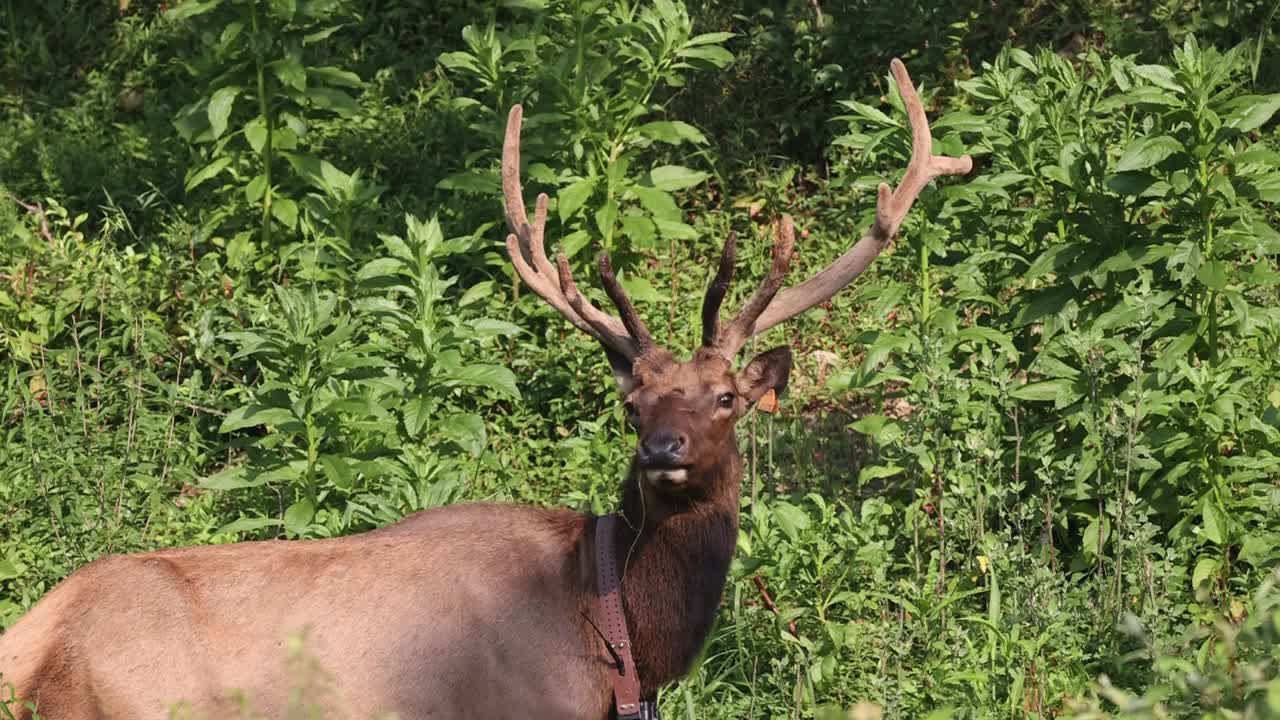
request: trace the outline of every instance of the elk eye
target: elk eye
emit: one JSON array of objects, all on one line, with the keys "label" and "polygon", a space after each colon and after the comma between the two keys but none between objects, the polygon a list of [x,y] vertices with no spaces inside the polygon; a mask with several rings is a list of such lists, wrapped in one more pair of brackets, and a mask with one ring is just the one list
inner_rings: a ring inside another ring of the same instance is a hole
[{"label": "elk eye", "polygon": [[735,394],[728,392],[718,395],[717,401],[718,405],[723,408],[732,408],[735,400]]}]

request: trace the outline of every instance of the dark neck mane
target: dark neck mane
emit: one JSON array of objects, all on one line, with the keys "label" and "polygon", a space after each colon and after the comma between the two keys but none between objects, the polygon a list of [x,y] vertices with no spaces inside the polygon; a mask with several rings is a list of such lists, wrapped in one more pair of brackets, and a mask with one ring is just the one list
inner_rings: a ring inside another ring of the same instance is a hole
[{"label": "dark neck mane", "polygon": [[644,696],[655,697],[658,688],[684,675],[702,648],[714,620],[736,544],[742,461],[735,448],[730,458],[719,466],[716,477],[690,478],[691,487],[706,488],[706,493],[690,496],[663,496],[643,487],[634,466],[624,484],[616,550],[621,573],[624,610]]}]

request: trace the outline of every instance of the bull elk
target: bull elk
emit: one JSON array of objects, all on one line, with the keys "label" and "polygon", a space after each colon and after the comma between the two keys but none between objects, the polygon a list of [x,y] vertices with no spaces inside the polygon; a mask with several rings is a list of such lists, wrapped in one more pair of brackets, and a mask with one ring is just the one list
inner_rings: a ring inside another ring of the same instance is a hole
[{"label": "bull elk", "polygon": [[652,718],[658,689],[686,673],[712,626],[736,542],[742,462],[735,439],[735,424],[767,391],[785,388],[792,359],[786,346],[762,352],[735,373],[733,362],[747,340],[827,300],[857,277],[890,242],[920,191],[935,177],[969,173],[971,159],[933,156],[926,114],[903,64],[895,59],[890,66],[907,111],[913,138],[910,165],[896,191],[881,183],[873,226],[850,250],[805,282],[781,291],[795,247],[792,223],[786,216],[776,225],[771,268],[737,315],[723,324],[718,313],[735,271],[736,239],[730,233],[702,305],[702,344],[686,362],[657,345],[614,275],[607,254],[599,259],[600,278],[617,316],[601,311],[580,293],[563,254],[553,263],[543,249],[548,197],[540,194],[530,223],[520,183],[521,107],[509,114],[502,159],[508,255],[522,281],[567,320],[602,345],[639,438],[616,515],[603,516],[506,504],[464,504],[420,512],[386,528],[340,539],[251,542],[102,557],[63,581],[0,639],[0,674],[47,719],[160,718],[180,699],[207,718],[235,712],[224,688],[243,689],[257,712],[277,718],[289,702],[290,676],[283,670],[281,643],[287,632],[309,628],[308,652],[332,674],[333,705],[352,717],[393,711],[403,718]]}]

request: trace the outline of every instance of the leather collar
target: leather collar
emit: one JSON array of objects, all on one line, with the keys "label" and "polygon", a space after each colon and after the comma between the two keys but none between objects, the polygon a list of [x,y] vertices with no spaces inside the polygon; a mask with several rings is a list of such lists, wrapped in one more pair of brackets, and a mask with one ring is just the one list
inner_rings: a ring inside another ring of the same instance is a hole
[{"label": "leather collar", "polygon": [[597,629],[607,645],[608,663],[611,667],[609,674],[613,690],[613,698],[618,720],[641,720],[640,682],[632,654],[631,644],[622,605],[620,579],[614,541],[617,516],[610,514],[598,518],[595,529],[595,543],[597,575],[597,592],[595,606],[592,613],[598,622]]}]

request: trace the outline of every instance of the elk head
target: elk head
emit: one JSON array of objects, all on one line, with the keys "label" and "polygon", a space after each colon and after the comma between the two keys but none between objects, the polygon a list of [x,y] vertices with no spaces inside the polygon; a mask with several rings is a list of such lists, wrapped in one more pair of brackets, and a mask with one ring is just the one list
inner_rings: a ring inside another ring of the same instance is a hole
[{"label": "elk head", "polygon": [[725,242],[717,271],[706,293],[702,308],[702,344],[690,360],[682,362],[656,344],[615,276],[607,254],[600,255],[599,270],[603,288],[618,312],[617,317],[599,310],[579,292],[564,254],[551,263],[544,249],[548,196],[538,195],[532,224],[527,215],[520,184],[521,105],[512,106],[507,123],[502,162],[502,180],[508,226],[507,252],[521,280],[576,327],[602,344],[626,404],[628,419],[640,435],[633,467],[653,491],[664,494],[698,494],[711,490],[703,485],[727,458],[738,459],[733,430],[737,420],[770,389],[780,392],[786,386],[792,353],[786,345],[758,354],[738,373],[732,364],[747,340],[825,301],[858,276],[890,242],[921,189],[937,176],[969,173],[970,157],[952,158],[931,155],[932,139],[922,105],[903,64],[895,58],[890,67],[906,107],[912,133],[912,156],[905,176],[894,191],[886,184],[879,185],[876,216],[872,228],[846,253],[802,284],[782,290],[794,249],[792,220],[785,215],[776,226],[771,269],[740,311],[729,323],[720,323],[720,306],[734,274],[737,240],[731,232]]}]

